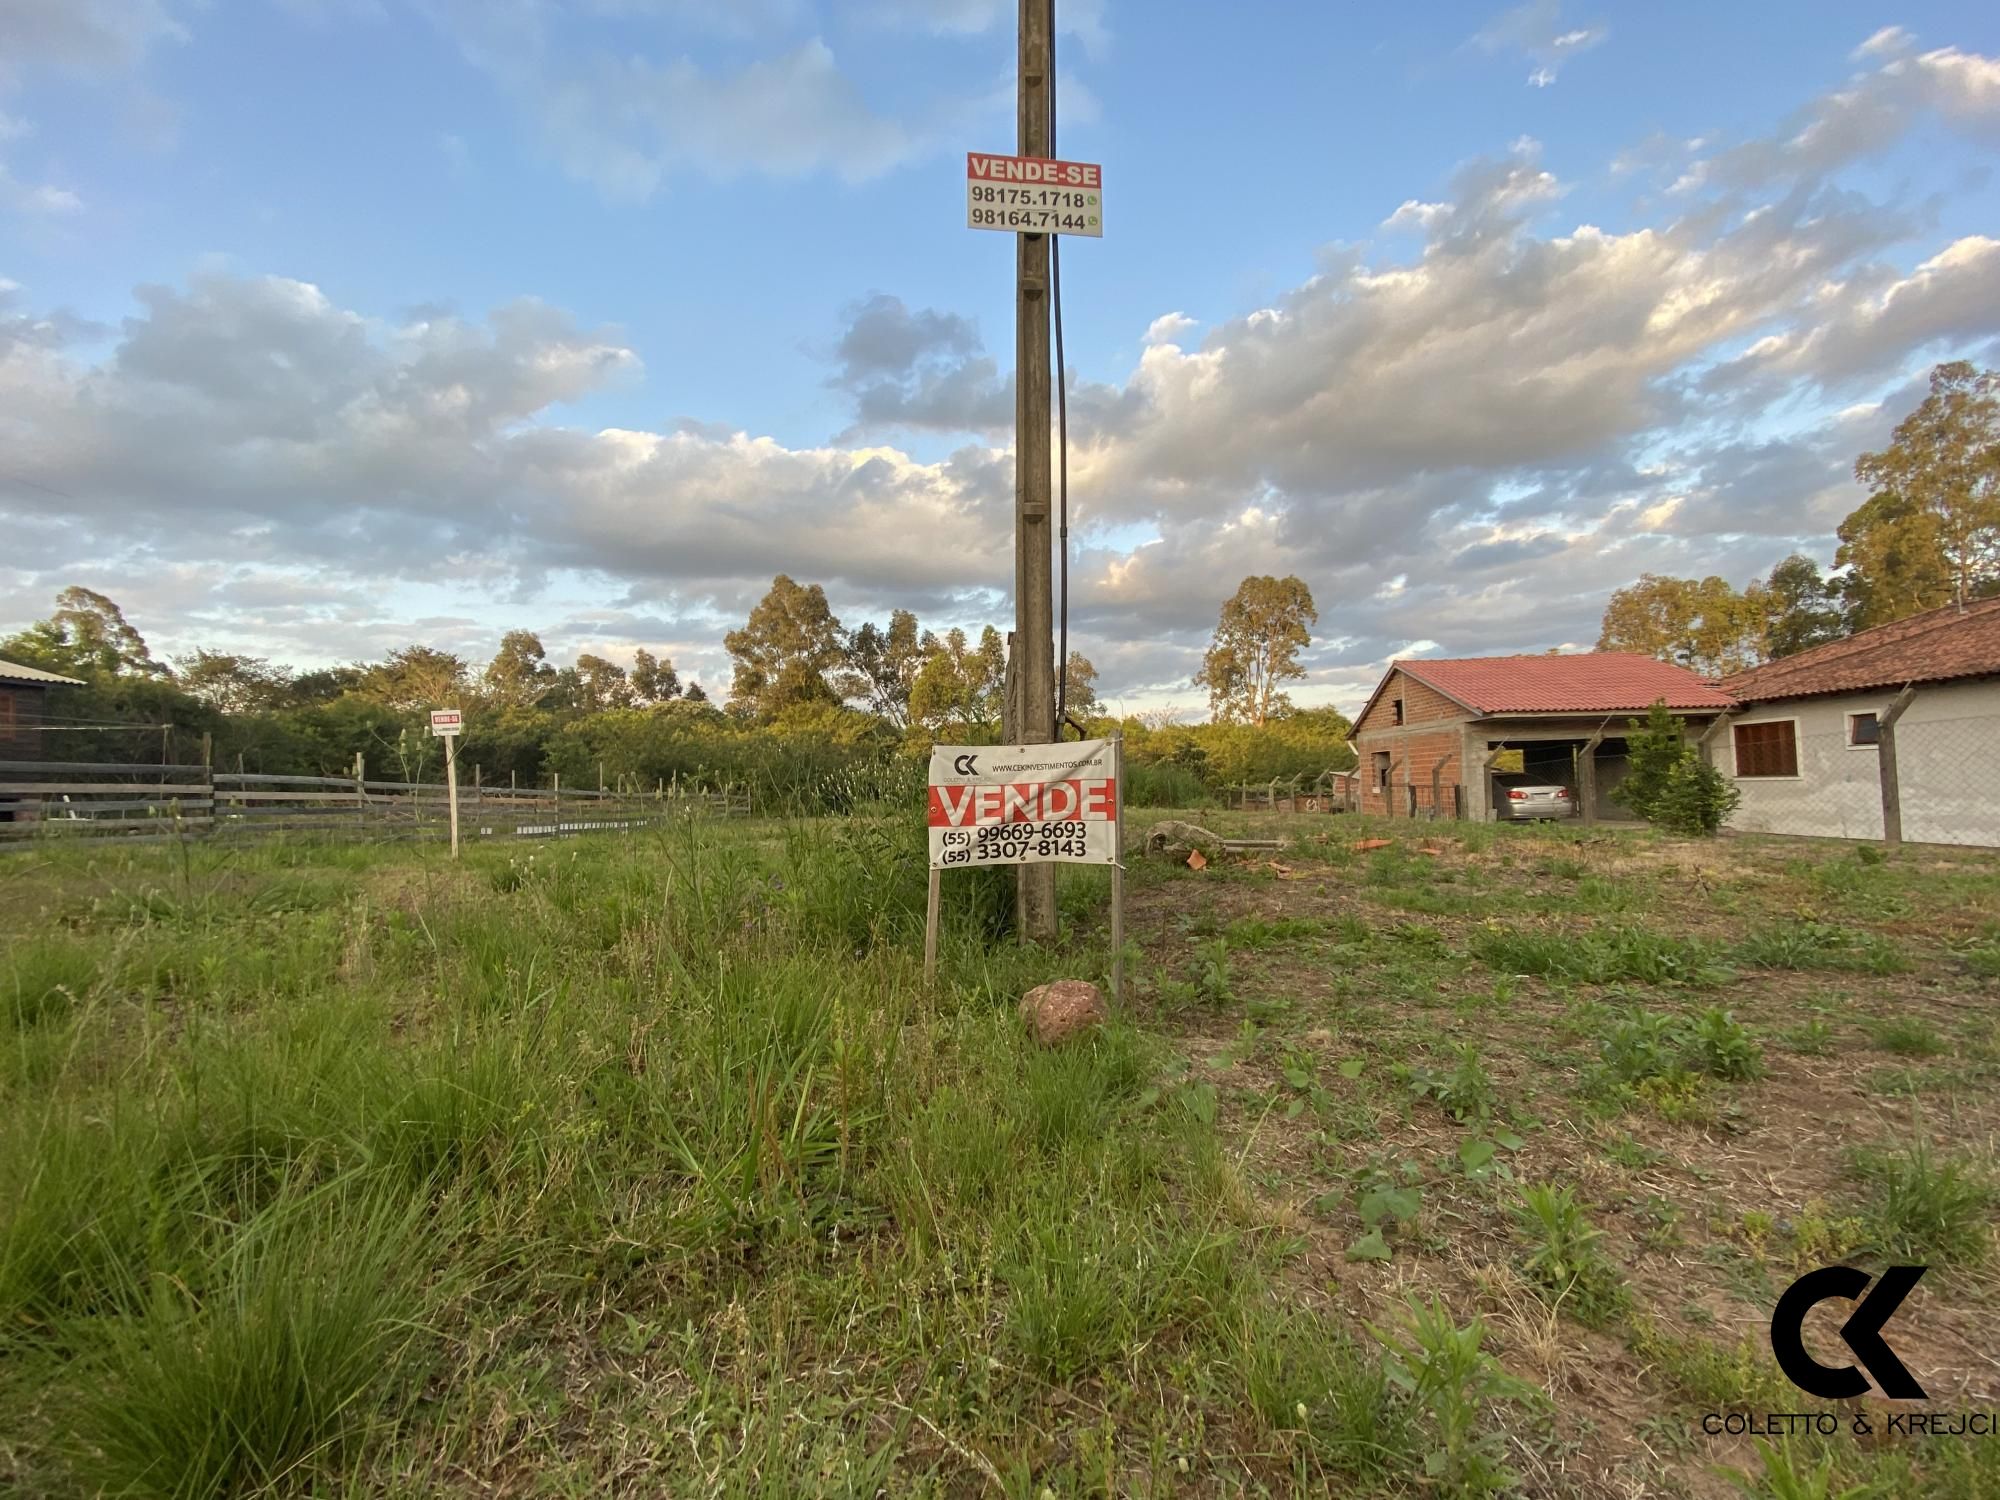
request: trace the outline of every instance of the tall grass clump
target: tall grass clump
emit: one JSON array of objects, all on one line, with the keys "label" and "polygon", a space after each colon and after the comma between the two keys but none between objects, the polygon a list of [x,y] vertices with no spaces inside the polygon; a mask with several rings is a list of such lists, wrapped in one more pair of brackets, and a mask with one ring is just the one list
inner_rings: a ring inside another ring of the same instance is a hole
[{"label": "tall grass clump", "polygon": [[430,1205],[411,1197],[351,1191],[344,1184],[278,1205],[226,1242],[194,1286],[162,1280],[130,1288],[133,1311],[94,1330],[74,1417],[72,1458],[77,1474],[97,1493],[205,1500],[278,1488],[309,1490],[308,1476],[332,1469],[357,1437],[380,1424],[393,1424],[418,1389],[417,1366],[427,1352],[426,1291],[419,1270],[435,1251]]},{"label": "tall grass clump", "polygon": [[89,945],[69,936],[45,936],[25,941],[9,953],[5,967],[0,969],[0,1025],[23,1031],[74,1011],[97,982],[100,962]]}]

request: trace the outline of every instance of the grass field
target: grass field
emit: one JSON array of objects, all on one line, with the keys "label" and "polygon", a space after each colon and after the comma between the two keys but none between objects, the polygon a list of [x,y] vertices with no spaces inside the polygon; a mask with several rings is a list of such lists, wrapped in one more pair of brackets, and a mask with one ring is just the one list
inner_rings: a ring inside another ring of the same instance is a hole
[{"label": "grass field", "polygon": [[[2000,1438],[1859,1439],[1847,1433],[1769,1446],[1701,1431],[1703,1412],[1821,1410],[1778,1375],[1764,1333],[1776,1295],[1803,1269],[1835,1260],[1931,1266],[1889,1333],[1941,1412],[2000,1406],[2000,1287],[1991,1240],[2000,1145],[2000,861],[1985,855],[1746,840],[1697,845],[1633,834],[1318,819],[1266,821],[1298,840],[1274,859],[1134,864],[1127,1011],[1086,1045],[1040,1052],[1021,1035],[1013,1002],[1043,978],[1107,974],[1102,872],[1065,873],[1060,953],[990,941],[1005,888],[951,879],[940,992],[918,983],[924,871],[914,822],[696,824],[643,837],[508,849],[300,847],[34,853],[0,867],[0,1491],[28,1495],[1561,1495],[2000,1495]],[[1830,1352],[1831,1306],[1807,1325],[1810,1345]]]}]

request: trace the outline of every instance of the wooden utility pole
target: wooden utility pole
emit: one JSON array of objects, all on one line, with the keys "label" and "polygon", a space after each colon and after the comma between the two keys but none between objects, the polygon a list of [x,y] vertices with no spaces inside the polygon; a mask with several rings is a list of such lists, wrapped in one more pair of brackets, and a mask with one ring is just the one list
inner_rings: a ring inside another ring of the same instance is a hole
[{"label": "wooden utility pole", "polygon": [[[1005,732],[1010,743],[1043,744],[1055,739],[1052,550],[1050,239],[1047,235],[1017,233],[1016,602],[1014,719]],[[1046,159],[1053,156],[1053,47],[1048,0],[1019,0],[1018,85],[1019,155]],[[1057,935],[1054,864],[1026,864],[1018,867],[1017,924],[1022,941],[1050,941]]]}]

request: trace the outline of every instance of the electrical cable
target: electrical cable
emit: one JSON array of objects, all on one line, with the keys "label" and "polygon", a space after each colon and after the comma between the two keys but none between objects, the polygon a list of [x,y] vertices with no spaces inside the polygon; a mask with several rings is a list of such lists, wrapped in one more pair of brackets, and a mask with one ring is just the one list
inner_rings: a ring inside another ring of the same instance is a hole
[{"label": "electrical cable", "polygon": [[[1060,259],[1060,234],[1050,234],[1051,300],[1054,328],[1055,374],[1057,398],[1057,445],[1059,458],[1060,640],[1056,664],[1057,682],[1057,711],[1052,738],[1060,741],[1067,721],[1067,695],[1069,590],[1069,567],[1067,485],[1067,399]],[[1048,0],[1050,157],[1058,159],[1057,134],[1056,0]]]}]

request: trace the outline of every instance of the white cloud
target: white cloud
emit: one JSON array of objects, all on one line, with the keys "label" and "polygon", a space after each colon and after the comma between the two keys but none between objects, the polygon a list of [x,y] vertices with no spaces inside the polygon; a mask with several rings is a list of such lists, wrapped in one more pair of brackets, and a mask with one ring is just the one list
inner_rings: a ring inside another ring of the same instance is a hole
[{"label": "white cloud", "polygon": [[1163,314],[1151,322],[1144,336],[1144,343],[1150,346],[1176,343],[1182,335],[1200,326],[1196,320],[1179,311]]},{"label": "white cloud", "polygon": [[1899,35],[1893,48],[1865,43],[1856,56],[1880,64],[1809,102],[1774,138],[1747,142],[1721,153],[1716,160],[1717,176],[1735,185],[1753,187],[1801,175],[1824,177],[1854,162],[1880,154],[1903,138],[1920,119],[1930,116],[1978,143],[2000,142],[2000,59],[1948,47],[1911,55],[1903,45],[1908,39]]},{"label": "white cloud", "polygon": [[1382,224],[1382,228],[1389,231],[1410,230],[1428,230],[1451,213],[1452,205],[1445,203],[1430,203],[1415,199],[1406,199]]},{"label": "white cloud", "polygon": [[1881,28],[1856,47],[1851,55],[1852,60],[1859,61],[1866,58],[1898,55],[1910,49],[1914,42],[1912,35],[1902,27],[1893,25]]},{"label": "white cloud", "polygon": [[1609,26],[1597,21],[1578,26],[1564,26],[1561,15],[1561,0],[1529,0],[1497,17],[1469,40],[1471,46],[1488,53],[1515,52],[1535,64],[1526,79],[1530,86],[1543,89],[1555,83],[1564,64],[1603,43],[1609,37]]}]

